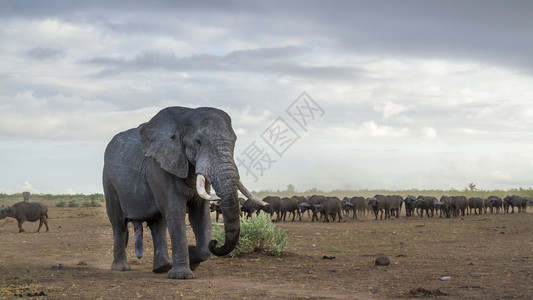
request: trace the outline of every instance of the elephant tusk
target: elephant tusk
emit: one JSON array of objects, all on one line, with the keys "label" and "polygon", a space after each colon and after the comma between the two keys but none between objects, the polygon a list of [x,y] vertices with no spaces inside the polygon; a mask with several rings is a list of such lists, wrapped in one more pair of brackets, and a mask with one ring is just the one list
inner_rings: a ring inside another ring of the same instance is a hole
[{"label": "elephant tusk", "polygon": [[259,199],[254,195],[248,191],[240,181],[238,181],[238,188],[244,196],[261,206],[266,206],[269,204]]},{"label": "elephant tusk", "polygon": [[197,174],[196,185],[198,195],[202,198],[209,201],[217,201],[221,199],[217,196],[213,196],[209,194],[206,190],[206,188],[205,177],[201,174]]}]

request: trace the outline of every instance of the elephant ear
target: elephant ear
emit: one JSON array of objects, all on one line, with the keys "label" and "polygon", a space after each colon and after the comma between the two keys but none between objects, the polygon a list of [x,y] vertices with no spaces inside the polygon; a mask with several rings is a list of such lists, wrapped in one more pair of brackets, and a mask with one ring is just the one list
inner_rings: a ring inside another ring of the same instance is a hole
[{"label": "elephant ear", "polygon": [[183,148],[181,134],[182,128],[179,121],[180,110],[176,109],[168,108],[161,111],[157,114],[148,122],[142,125],[140,131],[141,145],[145,156],[154,158],[164,170],[172,174],[181,178],[186,178],[188,174],[189,163]]}]

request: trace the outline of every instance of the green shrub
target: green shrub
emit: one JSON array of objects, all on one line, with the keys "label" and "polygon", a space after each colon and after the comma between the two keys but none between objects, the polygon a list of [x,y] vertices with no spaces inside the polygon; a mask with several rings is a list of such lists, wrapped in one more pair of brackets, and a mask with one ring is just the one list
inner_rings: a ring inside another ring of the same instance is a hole
[{"label": "green shrub", "polygon": [[92,201],[86,201],[82,203],[82,207],[99,207],[101,206],[100,203],[99,203],[94,199],[90,200]]},{"label": "green shrub", "polygon": [[68,203],[68,207],[77,207],[80,205],[74,200],[73,200]]},{"label": "green shrub", "polygon": [[[287,243],[287,237],[285,232],[280,229],[276,230],[267,213],[261,212],[254,220],[246,220],[246,218],[241,218],[240,223],[240,233],[239,240],[234,250],[229,254],[232,258],[243,254],[247,254],[257,252],[261,252],[268,253],[275,256],[280,256]],[[221,244],[223,244],[225,240],[225,235],[223,231],[216,223],[214,226],[214,238]]]},{"label": "green shrub", "polygon": [[60,200],[56,205],[56,207],[64,207],[66,206],[66,202],[62,200]]}]

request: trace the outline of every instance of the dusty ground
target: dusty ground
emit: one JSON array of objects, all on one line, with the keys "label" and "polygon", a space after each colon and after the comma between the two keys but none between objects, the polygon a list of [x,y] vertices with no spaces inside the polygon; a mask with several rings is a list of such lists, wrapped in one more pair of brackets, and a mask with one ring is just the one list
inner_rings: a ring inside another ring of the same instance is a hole
[{"label": "dusty ground", "polygon": [[[402,218],[377,222],[366,217],[339,223],[312,222],[306,215],[302,222],[285,222],[278,225],[288,233],[288,246],[280,259],[260,253],[238,258],[212,258],[200,265],[195,274],[197,279],[184,281],[167,279],[166,274],[151,273],[151,257],[153,252],[149,232],[145,236],[145,257],[140,261],[135,258],[131,244],[128,249],[132,272],[116,272],[109,270],[112,259],[112,232],[103,208],[57,208],[45,202],[49,206],[50,232],[34,233],[39,223],[24,223],[26,233],[18,234],[15,219],[0,220],[0,298],[14,299],[16,293],[28,298],[28,294],[45,293],[38,299],[215,299],[374,299],[428,297],[456,299],[533,299],[533,252],[533,212],[528,214],[467,216],[454,219]],[[374,266],[374,260],[381,255],[386,255],[391,261],[390,266]],[[52,269],[53,264],[63,264],[64,268]],[[449,275],[449,281],[440,279]]]}]

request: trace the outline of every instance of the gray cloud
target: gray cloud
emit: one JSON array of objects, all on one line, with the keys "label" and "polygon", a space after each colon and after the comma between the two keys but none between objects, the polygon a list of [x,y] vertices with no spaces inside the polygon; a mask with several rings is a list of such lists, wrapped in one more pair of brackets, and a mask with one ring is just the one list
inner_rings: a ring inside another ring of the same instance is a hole
[{"label": "gray cloud", "polygon": [[278,47],[276,48],[268,48],[234,51],[222,56],[206,54],[183,57],[179,57],[173,53],[164,53],[156,51],[144,52],[131,59],[108,57],[98,57],[82,61],[81,63],[99,65],[103,65],[104,69],[99,72],[98,76],[106,76],[134,70],[148,70],[161,69],[171,71],[179,71],[184,72],[193,71],[233,72],[245,72],[270,73],[282,76],[286,75],[307,78],[319,78],[325,80],[354,79],[361,71],[354,67],[336,66],[318,66],[304,65],[292,59],[304,53],[302,47]]},{"label": "gray cloud", "polygon": [[36,59],[54,59],[61,58],[65,57],[65,52],[63,49],[55,47],[35,47],[27,51],[27,55],[31,58]]},{"label": "gray cloud", "polygon": [[[414,0],[408,1],[338,1],[325,5],[322,1],[263,2],[215,1],[211,2],[141,1],[129,1],[126,9],[121,1],[57,1],[40,2],[16,1],[5,2],[0,17],[39,17],[43,18],[54,17],[74,22],[78,20],[99,24],[112,32],[122,32],[151,34],[156,33],[179,37],[188,34],[184,24],[196,26],[208,25],[226,29],[241,38],[268,41],[285,37],[315,40],[326,38],[337,44],[337,51],[354,51],[361,53],[416,57],[460,58],[466,60],[482,61],[507,66],[530,73],[533,69],[533,61],[530,54],[533,50],[533,19],[531,15],[533,5],[532,1],[443,1],[439,2]],[[141,12],[148,17],[143,20],[134,16]]]}]

